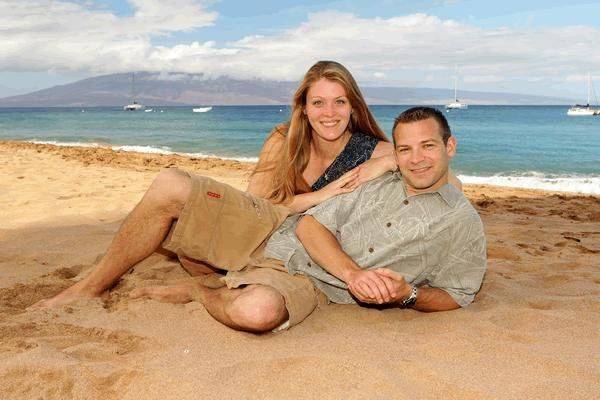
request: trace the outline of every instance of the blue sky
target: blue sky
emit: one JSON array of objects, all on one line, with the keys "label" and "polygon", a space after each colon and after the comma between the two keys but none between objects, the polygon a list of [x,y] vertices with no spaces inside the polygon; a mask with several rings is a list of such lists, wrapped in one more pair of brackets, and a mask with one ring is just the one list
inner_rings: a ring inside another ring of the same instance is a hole
[{"label": "blue sky", "polygon": [[0,0],[0,53],[5,55],[0,61],[0,96],[30,91],[101,74],[142,70],[169,72],[203,73],[208,76],[226,75],[246,79],[296,80],[317,59],[335,59],[344,63],[363,85],[434,87],[450,87],[456,64],[461,88],[471,90],[496,91],[581,97],[585,94],[585,76],[589,71],[600,82],[600,1],[522,1],[472,1],[450,0],[403,1],[391,0],[351,1],[206,1],[198,0],[62,1],[38,0],[31,2]]}]

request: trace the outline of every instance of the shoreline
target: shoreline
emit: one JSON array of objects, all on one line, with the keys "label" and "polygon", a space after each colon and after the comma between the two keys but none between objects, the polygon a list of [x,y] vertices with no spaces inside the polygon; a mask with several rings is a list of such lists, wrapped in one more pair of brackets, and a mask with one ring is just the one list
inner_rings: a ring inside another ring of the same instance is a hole
[{"label": "shoreline", "polygon": [[[195,156],[173,152],[169,154],[140,152],[133,150],[114,150],[114,146],[98,144],[88,146],[74,145],[62,145],[50,143],[37,143],[29,141],[11,140],[0,140],[0,149],[6,148],[13,150],[32,150],[38,152],[46,152],[59,155],[66,159],[79,161],[86,166],[90,164],[112,166],[120,168],[134,168],[140,171],[159,171],[164,168],[175,166],[191,171],[203,171],[218,167],[227,170],[232,170],[245,173],[243,178],[247,179],[256,164],[252,161],[241,161],[236,159],[222,158],[214,156]],[[600,197],[600,194],[572,191],[543,189],[537,188],[533,189],[516,186],[508,186],[500,184],[480,183],[468,183],[469,179],[481,177],[468,176],[464,188],[498,190],[497,195],[501,195],[505,191],[511,192],[518,191],[526,195],[547,194],[562,195],[572,197]]]},{"label": "shoreline", "polygon": [[131,168],[139,167],[145,170],[159,170],[177,164],[183,164],[196,170],[210,168],[217,166],[236,170],[251,171],[254,167],[255,163],[247,161],[241,161],[208,156],[192,157],[176,153],[168,154],[148,153],[126,150],[116,150],[108,145],[86,146],[71,145],[67,146],[48,143],[34,143],[26,141],[11,140],[7,141],[0,140],[0,148],[14,150],[30,150],[38,152],[46,152],[59,155],[65,159],[81,161],[84,165],[94,164],[99,165],[108,165],[120,168]]}]

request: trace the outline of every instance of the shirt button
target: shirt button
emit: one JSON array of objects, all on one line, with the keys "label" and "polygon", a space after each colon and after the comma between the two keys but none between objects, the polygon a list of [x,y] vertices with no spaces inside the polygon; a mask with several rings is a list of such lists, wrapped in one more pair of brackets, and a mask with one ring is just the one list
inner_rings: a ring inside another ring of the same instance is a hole
[{"label": "shirt button", "polygon": [[367,250],[371,253],[375,252],[373,251],[375,250],[371,247]]},{"label": "shirt button", "polygon": [[404,205],[408,205],[409,203],[408,199],[405,199],[403,202]]},{"label": "shirt button", "polygon": [[385,225],[388,227],[391,227],[392,224],[389,222]]}]

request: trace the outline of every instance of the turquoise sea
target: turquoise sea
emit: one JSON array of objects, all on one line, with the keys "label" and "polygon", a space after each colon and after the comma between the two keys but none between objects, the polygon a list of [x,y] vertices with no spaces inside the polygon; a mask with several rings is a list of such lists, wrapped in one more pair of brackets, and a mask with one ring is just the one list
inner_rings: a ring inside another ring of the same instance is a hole
[{"label": "turquoise sea", "polygon": [[[570,117],[566,115],[567,106],[470,106],[468,110],[454,110],[445,114],[459,143],[458,154],[452,166],[464,183],[485,183],[506,186],[536,188],[594,194],[600,194],[600,117]],[[286,120],[290,114],[287,106],[215,106],[210,112],[192,113],[192,107],[155,107],[152,112],[126,112],[119,108],[0,108],[0,140],[19,140],[52,143],[60,145],[111,146],[125,151],[186,153],[198,156],[215,156],[250,161],[256,160],[264,139],[273,126]],[[370,106],[384,130],[389,134],[395,116],[411,106]]]}]

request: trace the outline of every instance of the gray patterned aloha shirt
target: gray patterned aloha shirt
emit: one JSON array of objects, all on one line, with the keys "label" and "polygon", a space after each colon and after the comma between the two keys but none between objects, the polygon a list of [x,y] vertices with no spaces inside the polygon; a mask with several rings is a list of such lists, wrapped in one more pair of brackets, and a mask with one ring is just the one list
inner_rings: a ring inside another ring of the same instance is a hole
[{"label": "gray patterned aloha shirt", "polygon": [[[304,215],[311,215],[335,235],[345,252],[363,269],[386,267],[403,275],[407,282],[416,285],[427,285],[445,290],[462,308],[472,302],[481,285],[486,268],[486,243],[481,219],[470,203],[459,190],[449,184],[434,192],[408,196],[400,173],[388,173],[379,178],[364,184],[353,192],[335,197],[307,211]],[[301,215],[290,216],[267,242],[265,256],[283,261],[291,274],[307,275],[319,289],[334,303],[355,303],[344,282],[327,272],[311,259],[293,232]]]}]

